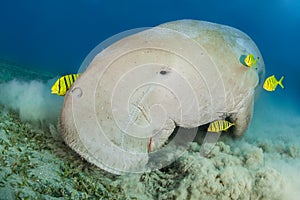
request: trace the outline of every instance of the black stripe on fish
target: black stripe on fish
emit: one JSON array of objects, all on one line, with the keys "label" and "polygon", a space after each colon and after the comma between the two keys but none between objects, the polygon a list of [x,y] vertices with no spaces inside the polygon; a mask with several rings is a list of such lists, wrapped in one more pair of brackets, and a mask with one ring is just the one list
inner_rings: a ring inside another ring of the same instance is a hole
[{"label": "black stripe on fish", "polygon": [[66,90],[70,89],[69,88],[68,83],[66,79],[66,76],[64,76],[64,81],[66,86]]},{"label": "black stripe on fish", "polygon": [[59,79],[58,82],[58,95],[60,92],[60,83],[61,79]]},{"label": "black stripe on fish", "polygon": [[70,78],[69,74],[66,78],[66,79],[68,83],[68,88],[69,90],[72,84]]},{"label": "black stripe on fish", "polygon": [[68,76],[66,77],[69,84],[68,90],[70,88],[72,84],[70,76]]},{"label": "black stripe on fish", "polygon": [[250,56],[248,56],[247,61],[248,64],[250,61]]},{"label": "black stripe on fish", "polygon": [[74,74],[71,75],[72,81],[73,84],[75,80],[74,79]]}]

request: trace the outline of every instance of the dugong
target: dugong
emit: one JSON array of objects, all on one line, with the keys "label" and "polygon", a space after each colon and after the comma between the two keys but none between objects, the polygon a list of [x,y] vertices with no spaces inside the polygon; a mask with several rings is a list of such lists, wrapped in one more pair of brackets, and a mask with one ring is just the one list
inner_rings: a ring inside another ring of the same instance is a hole
[{"label": "dugong", "polygon": [[[193,140],[194,133],[190,134],[187,130],[191,130],[219,119],[227,119],[236,124],[230,133],[235,137],[241,137],[249,125],[252,117],[254,100],[259,93],[264,75],[264,63],[261,55],[255,43],[244,33],[232,27],[203,21],[191,20],[180,20],[162,24],[127,36],[113,43],[95,55],[87,68],[75,82],[65,97],[60,119],[61,132],[66,144],[88,161],[105,170],[114,174],[137,173],[149,170],[149,161],[151,154],[163,148],[176,128],[183,128],[188,142]],[[251,53],[258,57],[257,69],[245,66],[241,58]],[[157,169],[164,165],[156,165]]]}]

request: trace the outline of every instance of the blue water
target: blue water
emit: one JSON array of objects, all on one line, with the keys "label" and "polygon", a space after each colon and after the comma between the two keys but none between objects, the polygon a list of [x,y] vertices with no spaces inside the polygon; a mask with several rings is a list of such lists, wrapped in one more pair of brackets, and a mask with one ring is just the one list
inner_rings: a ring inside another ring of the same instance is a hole
[{"label": "blue water", "polygon": [[86,55],[100,42],[113,35],[126,30],[141,27],[149,27],[173,20],[184,19],[193,19],[204,20],[228,25],[240,29],[249,35],[257,44],[264,58],[268,75],[274,73],[279,75],[283,74],[287,76],[285,83],[288,90],[293,89],[293,93],[300,88],[299,84],[295,84],[297,78],[296,74],[300,74],[299,64],[297,60],[300,50],[300,2],[296,0],[254,0],[250,1],[236,0],[227,1],[209,0],[166,0],[162,1],[158,0],[147,1],[99,0],[51,0],[46,1],[34,0],[23,1],[19,0],[0,0],[0,59],[36,69],[44,69],[55,74],[61,74],[72,73],[78,69]]}]

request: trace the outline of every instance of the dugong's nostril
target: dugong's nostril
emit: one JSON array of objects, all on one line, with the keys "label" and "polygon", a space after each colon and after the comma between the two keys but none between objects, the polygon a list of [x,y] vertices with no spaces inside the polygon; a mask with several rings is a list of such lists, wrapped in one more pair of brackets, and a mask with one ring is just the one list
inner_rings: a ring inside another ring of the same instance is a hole
[{"label": "dugong's nostril", "polygon": [[168,73],[168,72],[164,70],[163,70],[159,72],[161,73],[159,74],[164,75]]},{"label": "dugong's nostril", "polygon": [[75,87],[71,90],[71,94],[73,97],[80,98],[81,97],[83,93],[81,88],[79,87]]}]

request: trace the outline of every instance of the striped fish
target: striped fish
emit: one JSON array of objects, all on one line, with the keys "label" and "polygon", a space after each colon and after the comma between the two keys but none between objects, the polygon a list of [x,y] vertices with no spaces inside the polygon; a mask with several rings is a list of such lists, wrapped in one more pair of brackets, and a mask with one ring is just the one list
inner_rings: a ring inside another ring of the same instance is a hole
[{"label": "striped fish", "polygon": [[69,89],[70,89],[72,85],[79,76],[81,74],[69,74],[71,75],[66,75],[59,78],[54,84],[51,89],[51,93],[54,94],[56,94],[60,96],[64,96]]},{"label": "striped fish", "polygon": [[208,128],[208,132],[220,132],[228,130],[230,127],[234,125],[234,124],[229,122],[225,120],[217,120],[211,123],[210,124]]},{"label": "striped fish", "polygon": [[255,59],[253,54],[248,54],[244,60],[245,64],[249,67],[255,66],[253,67],[256,68],[257,68],[257,63],[259,58],[257,58]]},{"label": "striped fish", "polygon": [[269,77],[265,80],[263,87],[265,90],[270,91],[274,91],[276,88],[278,84],[283,88],[284,88],[283,84],[282,83],[284,76],[281,77],[279,81],[276,79],[274,75],[273,75]]}]

